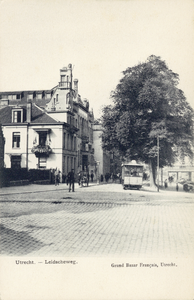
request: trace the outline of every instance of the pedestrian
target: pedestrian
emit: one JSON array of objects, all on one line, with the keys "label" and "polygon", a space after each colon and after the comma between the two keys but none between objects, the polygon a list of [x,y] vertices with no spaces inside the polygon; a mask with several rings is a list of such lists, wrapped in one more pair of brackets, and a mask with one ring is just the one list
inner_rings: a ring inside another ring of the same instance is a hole
[{"label": "pedestrian", "polygon": [[109,175],[110,174],[106,173],[105,176],[106,183],[108,183]]},{"label": "pedestrian", "polygon": [[178,182],[176,185],[176,191],[180,190],[179,189]]},{"label": "pedestrian", "polygon": [[87,187],[89,183],[89,179],[90,175],[89,177],[89,172],[87,172]]},{"label": "pedestrian", "polygon": [[61,181],[61,171],[58,171],[58,172],[57,180],[58,186]]},{"label": "pedestrian", "polygon": [[164,183],[165,185],[165,189],[168,187],[167,178]]},{"label": "pedestrian", "polygon": [[94,175],[92,170],[91,175],[91,182],[93,182]]},{"label": "pedestrian", "polygon": [[51,181],[50,179],[51,184],[54,184],[55,180],[54,175],[54,169],[51,168],[50,171],[50,175]]},{"label": "pedestrian", "polygon": [[59,185],[59,172],[57,168],[56,167],[54,174],[55,182],[55,186],[58,185]]},{"label": "pedestrian", "polygon": [[81,172],[79,172],[78,175],[78,183],[80,186],[81,180]]},{"label": "pedestrian", "polygon": [[121,185],[121,178],[122,180],[121,176],[121,173],[118,174],[119,182]]},{"label": "pedestrian", "polygon": [[69,193],[71,190],[71,188],[73,193],[74,191],[74,185],[75,181],[74,170],[73,168],[70,173],[69,171],[68,177],[69,189]]},{"label": "pedestrian", "polygon": [[66,175],[64,173],[62,176],[62,182],[65,183],[66,181]]}]

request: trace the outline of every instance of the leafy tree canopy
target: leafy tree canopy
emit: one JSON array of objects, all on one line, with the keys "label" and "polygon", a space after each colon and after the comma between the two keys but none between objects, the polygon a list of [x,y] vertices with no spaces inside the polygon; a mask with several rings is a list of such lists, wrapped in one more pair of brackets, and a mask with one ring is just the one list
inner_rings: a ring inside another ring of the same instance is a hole
[{"label": "leafy tree canopy", "polygon": [[166,63],[158,57],[151,55],[145,63],[140,63],[136,66],[127,69],[123,72],[123,76],[116,88],[111,94],[113,104],[104,107],[101,120],[104,129],[103,136],[103,148],[110,151],[117,151],[123,158],[140,160],[146,163],[151,162],[153,169],[156,165],[157,141],[157,136],[159,136],[160,142],[160,167],[170,165],[174,162],[177,155],[192,157],[193,125],[193,110],[186,100],[183,91],[178,88],[179,76],[167,67]]}]

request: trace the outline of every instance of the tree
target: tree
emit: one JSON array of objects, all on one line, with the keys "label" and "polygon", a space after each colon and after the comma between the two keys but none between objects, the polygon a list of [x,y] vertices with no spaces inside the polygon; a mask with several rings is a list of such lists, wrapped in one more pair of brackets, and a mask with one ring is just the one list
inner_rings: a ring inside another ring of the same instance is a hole
[{"label": "tree", "polygon": [[111,94],[113,104],[104,107],[101,120],[103,128],[103,148],[109,151],[117,151],[123,159],[127,159],[141,161],[149,164],[153,175],[153,181],[155,184],[157,160],[157,138],[159,135],[160,143],[160,167],[173,164],[177,156],[182,157],[186,155],[192,158],[193,132],[193,110],[186,100],[183,91],[178,88],[179,76],[167,67],[166,63],[159,58],[153,55],[149,57],[145,63],[140,63],[132,68],[128,68],[123,72],[123,76],[116,88]]}]

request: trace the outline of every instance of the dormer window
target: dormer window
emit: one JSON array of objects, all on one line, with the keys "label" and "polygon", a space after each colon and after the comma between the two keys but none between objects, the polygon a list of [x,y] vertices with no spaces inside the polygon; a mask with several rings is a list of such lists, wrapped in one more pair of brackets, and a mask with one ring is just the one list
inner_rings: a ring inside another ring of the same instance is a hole
[{"label": "dormer window", "polygon": [[12,94],[8,96],[8,99],[11,100],[16,100],[16,94]]},{"label": "dormer window", "polygon": [[33,100],[33,99],[36,95],[35,96],[35,92],[29,92],[27,96],[28,101],[29,100]]},{"label": "dormer window", "polygon": [[42,93],[38,93],[40,94],[37,94],[37,99],[41,100],[42,98]]},{"label": "dormer window", "polygon": [[51,98],[51,93],[49,92],[50,93],[46,93],[46,97],[47,99]]},{"label": "dormer window", "polygon": [[13,109],[12,112],[12,122],[15,123],[22,123],[23,121],[23,110],[21,109]]}]

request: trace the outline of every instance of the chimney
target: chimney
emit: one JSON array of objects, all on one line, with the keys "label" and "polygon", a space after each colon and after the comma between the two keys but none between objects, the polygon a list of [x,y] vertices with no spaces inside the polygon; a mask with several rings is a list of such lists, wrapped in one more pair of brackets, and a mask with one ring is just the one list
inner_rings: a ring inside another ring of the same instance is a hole
[{"label": "chimney", "polygon": [[29,124],[31,122],[32,114],[32,105],[31,101],[28,100],[27,105],[27,118],[26,120]]}]

